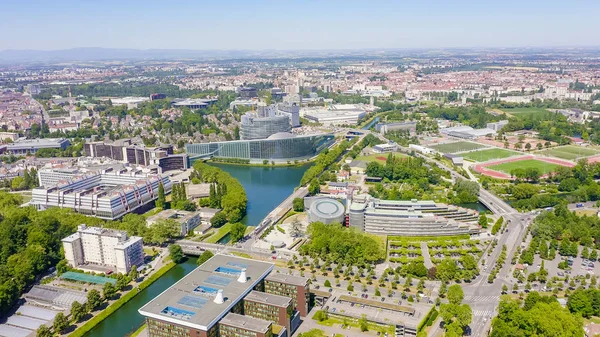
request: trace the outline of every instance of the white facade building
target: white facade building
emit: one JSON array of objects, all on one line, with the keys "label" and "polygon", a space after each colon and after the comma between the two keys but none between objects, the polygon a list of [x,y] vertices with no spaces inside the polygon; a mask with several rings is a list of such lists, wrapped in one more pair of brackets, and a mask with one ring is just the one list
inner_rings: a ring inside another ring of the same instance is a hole
[{"label": "white facade building", "polygon": [[88,227],[85,225],[80,225],[77,232],[67,237],[62,240],[66,259],[71,266],[75,268],[86,269],[89,265],[101,267],[119,273],[128,273],[133,265],[140,266],[143,262],[143,245],[142,238],[133,236],[129,238],[126,232],[96,227]]}]

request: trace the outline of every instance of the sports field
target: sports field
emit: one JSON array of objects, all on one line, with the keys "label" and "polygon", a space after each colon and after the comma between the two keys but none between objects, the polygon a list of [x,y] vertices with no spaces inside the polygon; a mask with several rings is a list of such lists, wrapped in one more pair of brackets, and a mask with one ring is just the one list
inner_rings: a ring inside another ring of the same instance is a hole
[{"label": "sports field", "polygon": [[502,149],[495,148],[491,149],[487,149],[476,151],[474,151],[463,154],[463,158],[469,159],[476,162],[483,162],[488,161],[494,159],[501,159],[506,158],[517,155],[520,155],[521,153],[513,151]]},{"label": "sports field", "polygon": [[465,151],[469,151],[478,149],[486,147],[486,146],[479,144],[470,142],[460,141],[458,142],[435,145],[430,147],[442,153],[455,153]]},{"label": "sports field", "polygon": [[[374,154],[366,156],[359,156],[355,159],[358,160],[368,162],[376,161],[381,164],[385,163],[389,154],[390,153],[384,153],[380,154]],[[393,152],[392,154],[397,158],[403,158],[408,156],[402,153]]]},{"label": "sports field", "polygon": [[572,160],[579,158],[587,157],[595,155],[600,154],[600,150],[597,148],[587,147],[583,147],[575,145],[566,145],[553,148],[537,151],[536,150],[536,154],[559,158],[563,159]]},{"label": "sports field", "polygon": [[556,164],[533,159],[527,159],[523,160],[520,160],[509,162],[502,163],[497,165],[487,166],[489,169],[502,172],[509,174],[516,169],[520,169],[537,168],[542,174],[546,174],[554,171],[560,165]]},{"label": "sports field", "polygon": [[541,108],[505,108],[501,110],[507,113],[516,117],[528,117],[532,115],[536,117],[540,116],[542,117],[546,115],[551,112],[548,110]]}]

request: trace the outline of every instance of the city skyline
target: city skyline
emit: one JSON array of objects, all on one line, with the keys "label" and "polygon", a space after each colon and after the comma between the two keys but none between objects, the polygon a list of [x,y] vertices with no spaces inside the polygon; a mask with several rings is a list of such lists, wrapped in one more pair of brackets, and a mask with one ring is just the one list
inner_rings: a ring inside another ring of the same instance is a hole
[{"label": "city skyline", "polygon": [[436,0],[402,4],[377,1],[367,3],[350,1],[313,2],[231,1],[215,3],[178,2],[178,6],[166,6],[162,3],[133,1],[122,3],[110,0],[100,5],[65,1],[50,4],[37,0],[26,7],[15,1],[9,1],[2,6],[5,15],[0,25],[0,30],[14,33],[0,36],[0,50],[56,50],[91,47],[141,49],[232,50],[347,50],[368,49],[550,47],[600,46],[600,37],[585,33],[600,30],[600,24],[592,17],[600,8],[600,3],[586,0],[567,3],[555,1],[532,1],[525,3],[511,0],[500,3],[483,4],[468,0],[447,3]]}]

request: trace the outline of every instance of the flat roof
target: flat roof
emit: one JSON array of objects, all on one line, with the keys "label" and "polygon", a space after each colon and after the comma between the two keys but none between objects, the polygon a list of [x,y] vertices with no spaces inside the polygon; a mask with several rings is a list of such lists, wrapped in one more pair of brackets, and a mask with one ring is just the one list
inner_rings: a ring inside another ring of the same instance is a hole
[{"label": "flat roof", "polygon": [[244,299],[245,300],[281,307],[288,307],[292,301],[291,298],[272,294],[256,291],[252,290]]},{"label": "flat roof", "polygon": [[[207,331],[224,316],[247,294],[263,279],[273,270],[273,264],[249,259],[217,254],[181,279],[169,288],[146,304],[138,310],[141,315],[155,319]],[[238,278],[242,269],[246,269],[247,283],[238,283]],[[224,303],[220,304],[213,302],[219,290],[223,291]]]},{"label": "flat roof", "polygon": [[229,313],[222,319],[220,323],[226,325],[236,327],[247,330],[257,332],[266,333],[269,329],[272,324],[272,322],[260,319],[234,313]]},{"label": "flat roof", "polygon": [[401,217],[412,218],[426,218],[435,217],[435,215],[431,213],[422,213],[421,211],[401,210],[389,209],[385,209],[374,207],[367,207],[365,212],[370,214],[381,215],[393,215]]},{"label": "flat roof", "polygon": [[345,295],[340,295],[338,300],[352,303],[361,304],[368,306],[380,308],[399,312],[408,313],[413,315],[417,311],[413,308],[399,305],[391,303],[383,302],[367,299]]},{"label": "flat roof", "polygon": [[305,286],[308,282],[308,278],[306,277],[297,276],[285,274],[278,273],[274,273],[265,278],[267,279],[265,280],[272,281],[299,286]]}]

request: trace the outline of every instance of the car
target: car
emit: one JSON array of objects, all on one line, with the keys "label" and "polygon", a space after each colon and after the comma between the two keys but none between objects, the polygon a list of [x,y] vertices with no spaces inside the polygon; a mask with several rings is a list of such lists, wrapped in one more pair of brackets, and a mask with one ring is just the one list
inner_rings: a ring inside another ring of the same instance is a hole
[{"label": "car", "polygon": [[384,302],[385,300],[385,299],[383,296],[381,299],[381,302]]},{"label": "car", "polygon": [[331,287],[330,289],[329,287],[329,291],[331,294],[333,289]]},{"label": "car", "polygon": [[367,293],[366,295],[365,293],[365,299],[369,298],[368,297]]},{"label": "car", "polygon": [[564,273],[562,272],[558,272],[557,275],[562,277],[563,275],[564,277]]}]

